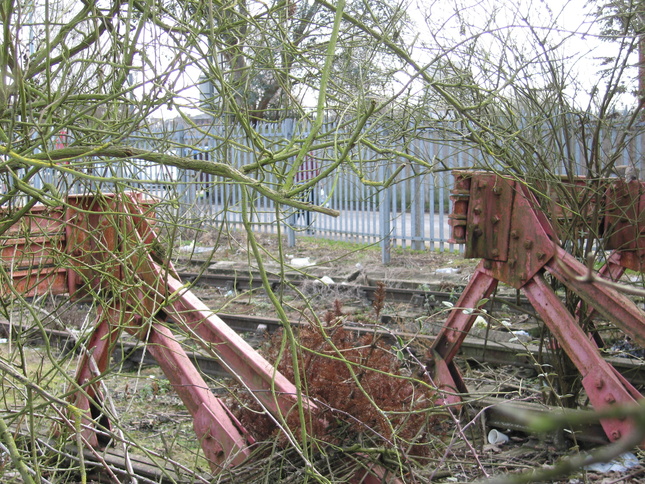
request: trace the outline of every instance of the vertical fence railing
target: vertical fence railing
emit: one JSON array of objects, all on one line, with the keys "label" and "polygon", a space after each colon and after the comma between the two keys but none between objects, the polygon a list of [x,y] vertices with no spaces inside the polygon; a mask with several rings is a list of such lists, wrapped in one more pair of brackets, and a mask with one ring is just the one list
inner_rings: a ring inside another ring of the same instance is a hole
[{"label": "vertical fence railing", "polygon": [[[336,218],[317,213],[311,213],[311,227],[307,227],[303,216],[290,207],[277,207],[274,201],[255,195],[250,201],[252,229],[262,233],[275,233],[278,222],[292,245],[303,235],[370,244],[379,243],[384,261],[389,260],[391,248],[399,246],[416,250],[455,250],[448,240],[449,189],[452,183],[451,169],[478,166],[495,166],[496,160],[489,160],[480,152],[457,139],[442,138],[441,132],[418,132],[415,139],[395,149],[409,152],[431,164],[437,163],[437,170],[424,169],[397,158],[389,159],[366,148],[356,155],[364,178],[376,181],[386,180],[399,164],[405,163],[396,183],[382,189],[364,184],[355,171],[344,167],[314,188],[314,202],[340,211],[340,216]],[[197,224],[238,229],[242,223],[241,207],[243,186],[209,174],[178,169],[137,160],[93,161],[88,164],[88,173],[104,177],[106,181],[101,185],[82,179],[75,180],[55,169],[43,169],[31,182],[37,189],[49,183],[63,193],[78,193],[99,189],[106,191],[122,187],[146,191],[161,200],[174,200],[168,207],[178,207],[173,215],[188,225]],[[134,145],[155,151],[160,145],[172,147],[167,152],[184,157],[196,157],[241,166],[255,162],[256,152],[241,129],[228,126],[200,126],[199,130],[177,123],[133,140]],[[601,136],[599,156],[617,158],[617,164],[629,165],[640,171],[641,179],[645,176],[645,136],[641,133],[632,134],[623,150],[616,152],[620,133],[608,132]],[[297,137],[305,138],[309,127],[288,120],[258,127],[265,142],[274,150]],[[571,144],[574,161],[573,171],[578,175],[588,175],[588,155],[592,150],[580,140],[565,140]],[[323,165],[336,157],[333,147],[312,155]],[[278,180],[275,173],[266,171],[261,174],[263,182],[274,187]],[[3,173],[1,181],[7,188],[13,181]],[[333,126],[326,126],[328,132],[334,132]],[[556,143],[547,139],[543,143]]]}]

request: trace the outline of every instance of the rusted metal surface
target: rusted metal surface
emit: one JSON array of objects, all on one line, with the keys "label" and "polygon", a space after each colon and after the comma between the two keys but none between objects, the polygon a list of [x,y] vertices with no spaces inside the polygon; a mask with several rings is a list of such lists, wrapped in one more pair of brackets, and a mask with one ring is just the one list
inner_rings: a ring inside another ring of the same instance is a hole
[{"label": "rusted metal surface", "polygon": [[457,309],[451,311],[440,334],[435,340],[433,348],[441,358],[447,361],[452,361],[480,312],[481,301],[490,296],[497,286],[498,280],[483,268],[486,262],[482,261],[476,269],[461,297],[455,306]]},{"label": "rusted metal surface", "polygon": [[479,176],[471,182],[470,199],[469,203],[466,236],[466,249],[465,258],[480,258],[495,261],[506,261],[508,257],[509,231],[511,220],[503,214],[512,205],[515,194],[514,184],[498,177],[491,173]]},{"label": "rusted metal surface", "polygon": [[[611,321],[641,346],[645,346],[645,313],[628,298],[589,275],[589,269],[560,247],[556,228],[549,221],[535,198],[525,185],[515,180],[484,172],[460,172],[455,175],[457,187],[452,197],[454,209],[458,211],[452,224],[454,241],[466,242],[465,256],[482,259],[473,277],[434,343],[430,356],[439,355],[442,364],[435,366],[434,378],[437,386],[448,385],[454,388],[462,388],[453,360],[476,315],[479,301],[487,296],[499,281],[523,291],[558,342],[581,373],[583,385],[593,406],[599,409],[619,403],[629,404],[642,399],[642,395],[601,356],[598,347],[600,340],[587,335],[544,280],[542,274],[548,272],[577,294],[596,312]],[[602,228],[608,249],[616,250],[598,276],[616,280],[626,268],[643,271],[645,256],[645,184],[637,181],[627,182],[620,180],[589,182],[583,179],[575,179],[570,195],[580,201],[581,197],[587,197],[581,205],[591,214],[599,198],[603,198],[604,211],[596,215],[597,226]],[[615,441],[633,430],[633,422],[628,420],[608,419],[601,422],[609,440]],[[554,221],[569,219],[572,215],[564,199],[552,199],[551,216]],[[595,191],[590,195],[585,191],[588,183],[593,183]]]},{"label": "rusted metal surface", "polygon": [[170,262],[164,260],[152,225],[154,212],[150,203],[137,196],[105,194],[101,196],[68,196],[64,208],[35,207],[6,231],[0,240],[1,262],[12,277],[13,285],[3,288],[3,295],[14,293],[26,296],[67,293],[74,298],[84,298],[99,293],[103,296],[96,324],[77,370],[76,381],[83,390],[74,392],[71,401],[83,414],[83,436],[90,445],[97,446],[105,443],[103,437],[111,424],[102,408],[103,397],[98,378],[107,368],[116,341],[124,329],[144,341],[193,417],[195,431],[206,456],[214,471],[226,465],[238,465],[248,457],[253,439],[219,400],[213,394],[165,322],[167,316],[220,358],[225,368],[245,385],[279,420],[291,412],[296,404],[302,404],[309,413],[317,408],[304,397],[298,399],[295,386],[278,372],[174,277],[176,273]]},{"label": "rusted metal surface", "polygon": [[[636,251],[645,249],[645,238],[641,236],[645,231],[645,188],[644,184],[636,180],[628,182],[618,180],[607,188],[604,226],[607,249],[621,251]],[[640,270],[640,266],[633,270]]]},{"label": "rusted metal surface", "polygon": [[[5,269],[10,268],[13,285],[3,288],[3,295],[13,293],[25,296],[68,293],[72,298],[83,298],[101,293],[102,297],[96,324],[77,370],[76,383],[80,389],[72,392],[71,403],[82,416],[82,435],[90,446],[104,446],[111,425],[103,406],[100,377],[106,369],[120,334],[124,330],[138,338],[146,345],[193,418],[194,431],[213,471],[241,464],[250,456],[254,439],[220,400],[214,395],[167,324],[172,322],[220,360],[222,367],[243,384],[278,421],[283,421],[301,406],[307,419],[316,419],[316,406],[215,314],[181,283],[172,264],[165,259],[153,227],[154,211],[150,203],[136,195],[107,195],[97,196],[69,196],[64,208],[36,207],[23,217],[0,238],[1,261]],[[354,480],[358,482],[401,482],[379,466],[357,470]]]},{"label": "rusted metal surface", "polygon": [[[616,371],[600,356],[598,349],[577,324],[560,300],[544,280],[542,276],[538,274],[525,285],[524,291],[553,335],[579,371],[582,377],[582,383],[594,408],[601,409],[617,403],[626,404],[633,404],[635,400],[630,391],[622,383],[618,377]],[[633,429],[633,422],[628,420],[608,419],[600,421],[609,439],[613,441],[618,439]]]},{"label": "rusted metal surface", "polygon": [[463,176],[459,173],[456,173],[454,187],[451,191],[450,198],[453,204],[451,212],[448,217],[448,222],[451,229],[451,236],[449,243],[462,244],[466,243],[466,227],[468,220],[468,215],[470,196],[470,188],[471,176]]},{"label": "rusted metal surface", "polygon": [[554,276],[577,294],[605,318],[610,321],[634,340],[639,346],[645,346],[645,313],[632,302],[629,298],[610,287],[594,280],[587,280],[588,268],[583,265],[572,256],[559,247],[555,258],[549,261],[545,268]]}]

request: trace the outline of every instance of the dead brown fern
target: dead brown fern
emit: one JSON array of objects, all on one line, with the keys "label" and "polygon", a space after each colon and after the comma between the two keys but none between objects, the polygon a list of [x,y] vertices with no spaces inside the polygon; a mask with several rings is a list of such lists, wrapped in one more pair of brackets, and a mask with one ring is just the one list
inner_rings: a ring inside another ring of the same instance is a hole
[{"label": "dead brown fern", "polygon": [[386,294],[386,287],[383,281],[377,281],[377,288],[375,292],[373,301],[372,306],[376,314],[376,320],[378,320],[383,309],[385,304]]},{"label": "dead brown fern", "polygon": [[[400,359],[400,352],[393,351],[388,345],[371,334],[359,335],[343,328],[348,316],[343,314],[341,304],[336,300],[333,309],[324,314],[322,327],[312,322],[298,331],[300,350],[297,363],[301,370],[302,387],[307,389],[308,395],[320,409],[310,425],[309,432],[321,441],[343,448],[355,448],[359,446],[385,448],[405,455],[428,456],[434,436],[445,434],[443,419],[434,407],[434,397],[430,388],[412,377]],[[249,396],[240,395],[242,405],[237,405],[237,417],[258,441],[269,440],[277,435],[277,429],[270,418],[259,409]],[[267,359],[277,361],[282,335],[279,331],[265,345]],[[291,381],[295,378],[291,359],[282,358],[278,365],[279,371]],[[288,422],[294,428],[300,423],[295,419]]]}]

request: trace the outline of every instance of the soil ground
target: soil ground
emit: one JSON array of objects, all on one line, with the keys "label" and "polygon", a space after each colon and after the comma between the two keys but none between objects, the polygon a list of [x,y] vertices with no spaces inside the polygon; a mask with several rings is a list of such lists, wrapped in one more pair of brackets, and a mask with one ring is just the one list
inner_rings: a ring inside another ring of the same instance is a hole
[{"label": "soil ground", "polygon": [[[457,297],[468,281],[479,261],[465,259],[457,252],[415,251],[393,247],[389,263],[383,264],[380,247],[348,244],[309,237],[299,237],[295,247],[282,246],[282,259],[288,263],[306,259],[312,264],[301,270],[319,278],[326,276],[340,284],[358,275],[361,284],[373,285],[378,280],[395,287],[425,287],[441,291],[454,291]],[[472,448],[463,441],[452,447],[451,459],[462,457],[462,472],[457,471],[446,478],[445,482],[465,481],[483,469],[492,475],[538,466],[551,465],[570,452],[572,443],[561,440],[556,436],[554,440],[510,432],[511,440],[506,446],[488,445],[481,433],[474,440],[476,448]],[[478,394],[504,394],[505,398],[541,401],[540,380],[533,368],[492,368],[485,366],[467,368],[467,381]],[[254,265],[244,236],[235,234],[215,248],[212,239],[204,237],[199,240],[201,246],[214,248],[210,268],[226,270],[231,268],[244,269]],[[640,465],[626,471],[618,472],[581,471],[558,481],[573,484],[585,482],[615,483],[622,482],[642,482],[645,469]],[[258,239],[268,254],[281,254],[276,237],[260,235]],[[237,306],[233,312],[253,312],[247,301],[235,301],[230,307]],[[269,271],[279,272],[280,264],[268,256],[266,266]],[[319,310],[329,309],[323,306],[331,304],[330,299],[320,298],[318,303],[323,305]],[[536,322],[532,320],[525,323],[533,327]],[[518,321],[526,321],[526,316],[520,316]],[[213,298],[213,304],[218,304],[218,298]],[[441,324],[443,317],[439,316],[437,323]]]},{"label": "soil ground", "polygon": [[[390,252],[390,260],[383,264],[381,249],[378,245],[342,242],[313,237],[298,236],[295,247],[288,247],[286,239],[279,245],[277,236],[266,234],[255,234],[262,250],[266,255],[264,262],[268,271],[278,271],[280,267],[279,261],[283,260],[288,265],[308,260],[305,272],[319,277],[328,276],[338,283],[342,283],[359,270],[369,282],[382,281],[389,285],[395,284],[399,281],[405,281],[409,284],[426,284],[434,287],[449,286],[465,286],[478,261],[465,259],[457,252],[442,252],[430,250],[416,251],[399,247],[393,247]],[[210,260],[211,268],[224,270],[228,268],[241,269],[256,265],[245,235],[239,232],[229,232],[224,238],[219,234],[203,234],[197,238],[197,243],[193,246],[183,246],[174,252],[181,258],[189,257],[194,260]]]},{"label": "soil ground", "polygon": [[[339,284],[355,276],[357,282],[369,284],[379,280],[390,286],[426,286],[438,290],[454,290],[457,296],[470,277],[478,261],[464,259],[457,253],[392,249],[390,263],[382,264],[380,247],[327,241],[313,237],[298,237],[296,247],[280,246],[275,236],[259,235],[267,271],[278,273],[281,269],[278,260],[282,259],[289,263],[307,258],[311,265],[301,270],[320,278],[326,275]],[[157,453],[174,457],[201,474],[207,467],[205,461],[197,455],[190,416],[158,368],[145,366],[113,373],[106,380],[122,427],[133,440],[146,442]],[[470,425],[466,440],[455,428],[443,461],[435,464],[434,482],[468,482],[484,473],[495,475],[552,464],[566,454],[575,453],[571,443],[510,432],[510,441],[503,446],[487,444],[484,438],[486,432],[485,423]],[[213,234],[202,234],[195,244],[178,244],[177,251],[179,265],[188,257],[218,270],[245,270],[256,265],[249,245],[243,234],[232,232],[223,237]],[[539,380],[534,371],[522,374],[514,368],[491,368],[483,365],[467,368],[467,381],[480,394],[500,391],[508,398],[540,400]],[[199,295],[216,311],[260,314],[271,317],[272,305],[261,295],[250,297],[229,297],[224,287],[216,295],[200,289]],[[623,472],[578,471],[559,481],[574,484],[589,482],[600,483],[641,482],[645,468],[638,466]],[[74,305],[62,320],[65,325],[79,324],[87,320],[88,306]],[[328,295],[311,299],[320,311],[331,309],[332,301]],[[291,300],[289,304],[296,313],[303,308]],[[362,303],[350,299],[344,304],[357,306]],[[44,360],[44,351],[36,349],[39,358]],[[71,361],[67,372],[72,375],[74,365]],[[55,379],[51,384],[61,385]],[[214,380],[213,385],[222,385]]]}]

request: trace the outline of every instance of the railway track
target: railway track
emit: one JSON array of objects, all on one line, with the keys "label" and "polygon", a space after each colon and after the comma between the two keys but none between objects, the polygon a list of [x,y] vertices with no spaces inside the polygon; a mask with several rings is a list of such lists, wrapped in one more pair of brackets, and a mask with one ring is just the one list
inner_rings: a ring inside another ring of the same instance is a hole
[{"label": "railway track", "polygon": [[[487,426],[521,432],[529,432],[531,419],[536,416],[561,412],[559,408],[532,403],[505,400],[502,395],[470,400],[465,409],[472,418],[484,412]],[[508,342],[504,343],[483,340],[469,335],[461,346],[460,354],[463,359],[497,365],[509,365],[532,368],[535,361],[551,364],[549,353],[542,353],[537,346]],[[273,333],[282,326],[279,320],[265,317],[219,313],[219,317],[234,330],[246,334]],[[144,351],[140,343],[122,339],[112,357],[125,365],[156,364],[149,352]],[[430,347],[435,338],[431,335],[414,334],[368,325],[345,327],[351,331],[376,333],[394,343],[401,339],[405,341],[416,340],[423,347]],[[403,288],[387,288],[387,298],[414,305],[417,298],[431,296],[437,305],[454,297],[448,292],[419,290]],[[635,385],[645,385],[645,366],[638,360],[625,358],[609,357],[609,361],[615,368]],[[63,347],[72,348],[77,342],[71,331],[48,329],[45,336],[39,328],[21,336],[26,339],[36,342],[46,336],[51,343]],[[128,462],[135,474],[156,482],[180,482],[176,476],[169,478],[168,469],[158,470],[152,462]],[[190,358],[203,373],[215,378],[228,377],[216,359],[201,352],[189,352]],[[600,444],[608,442],[600,424],[576,428],[576,440],[590,444]],[[119,449],[107,449],[102,456],[114,472],[126,475],[126,461]],[[217,275],[205,274],[200,277],[194,276],[193,282],[199,285],[225,285],[231,283],[231,275]],[[239,275],[235,281],[237,290],[249,289],[255,282]],[[372,297],[376,288],[372,286],[359,286],[358,290],[363,292],[368,299]],[[17,327],[0,321],[0,332],[6,335]],[[82,449],[86,459],[92,461],[92,450]],[[292,323],[295,327],[300,323]]]},{"label": "railway track", "polygon": [[[495,365],[506,365],[518,367],[533,368],[538,360],[545,365],[554,364],[550,353],[542,351],[537,345],[491,341],[468,335],[461,347],[460,357],[470,361]],[[218,313],[219,317],[230,327],[240,333],[257,335],[262,337],[264,332],[273,333],[283,325],[278,319],[255,316]],[[419,347],[431,347],[435,336],[384,329],[382,326],[368,325],[347,325],[346,329],[360,333],[375,334],[395,345],[397,341],[416,341]],[[641,360],[621,357],[606,357],[609,362],[634,385],[645,386],[645,365]],[[125,364],[136,364],[140,362],[155,364],[154,359],[142,349],[140,343],[132,341],[122,340],[113,357],[118,360],[126,359]],[[208,355],[198,352],[190,352],[189,356],[202,372],[213,377],[225,377],[229,374],[222,369],[217,360]],[[75,343],[75,337],[70,331],[47,329],[46,335],[50,342],[59,346],[72,347]],[[36,343],[43,340],[44,335],[37,330],[22,336]],[[0,321],[0,332],[6,335],[13,328],[7,321]],[[297,327],[302,323],[292,322],[292,326]]]},{"label": "railway track", "polygon": [[[502,396],[471,399],[465,409],[472,419],[483,412],[487,426],[519,432],[530,432],[531,420],[535,417],[562,412],[560,408],[519,401],[505,400]],[[131,471],[136,475],[155,482],[182,482],[181,476],[173,472],[170,468],[160,469],[151,461],[138,457],[134,461],[130,457],[126,467],[126,458],[118,448],[107,448],[101,454],[101,461],[97,461],[95,453],[90,449],[82,449],[87,466],[96,465],[98,469],[107,464],[115,474],[127,477]],[[469,336],[462,346],[461,356],[467,359],[502,365],[531,366],[531,358],[537,358],[537,349],[513,343],[486,342]],[[278,319],[242,315],[218,314],[220,318],[236,331],[246,333],[273,332],[282,326]],[[141,363],[155,365],[155,360],[136,342],[122,339],[113,355],[116,360],[133,367]],[[71,331],[47,329],[45,335],[40,328],[23,333],[22,337],[36,344],[46,336],[51,344],[70,349],[76,344],[76,337]],[[217,360],[207,355],[194,351],[189,353],[189,357],[202,372],[215,378],[229,377],[228,373],[222,369]],[[612,364],[634,382],[645,385],[645,374],[643,366],[638,362],[622,358],[611,358]],[[394,342],[399,338],[418,338],[429,346],[433,340],[432,336],[389,331],[367,326],[350,326],[346,328],[358,332],[380,333],[383,338],[390,338]],[[587,444],[602,444],[607,442],[604,432],[599,424],[588,424],[576,429],[576,439]],[[20,330],[6,322],[0,320],[0,332],[6,335],[11,331]],[[67,447],[70,456],[79,455],[77,449]],[[584,411],[566,411],[572,414]],[[130,465],[130,471],[125,470]]]},{"label": "railway track", "polygon": [[[439,306],[445,301],[454,302],[461,288],[456,286],[453,291],[443,291],[433,290],[426,287],[418,287],[420,283],[411,283],[404,281],[397,281],[385,287],[387,303],[407,304],[431,309]],[[224,273],[214,273],[206,272],[200,273],[183,271],[178,274],[182,280],[200,286],[218,287],[227,290],[234,290],[238,292],[260,289],[263,285],[259,276],[245,271],[235,271]],[[487,307],[492,310],[504,308],[521,311],[533,315],[534,311],[526,299],[505,295],[495,295],[489,302]],[[333,283],[326,286],[340,293],[354,291],[362,294],[371,302],[379,286],[359,284]],[[270,277],[269,282],[275,290],[286,281],[276,277]],[[288,279],[289,284],[300,285],[307,279],[301,276],[293,276]]]},{"label": "railway track", "polygon": [[[550,354],[533,345],[525,345],[514,342],[500,342],[487,340],[469,335],[461,346],[460,355],[465,360],[497,365],[510,365],[519,367],[534,368],[536,360],[545,364],[553,364]],[[531,417],[563,411],[557,408],[533,403],[506,400],[501,396],[494,395],[470,400],[465,409],[473,417],[483,412],[488,426],[528,433]],[[239,292],[261,288],[259,277],[243,272],[217,274],[209,273],[184,272],[180,274],[184,281],[191,282],[198,287],[233,289]],[[386,300],[390,303],[397,303],[426,308],[440,307],[444,301],[455,301],[455,292],[438,291],[425,288],[414,288],[408,287],[386,287]],[[219,317],[235,331],[247,334],[273,333],[282,326],[278,319],[255,316],[219,313]],[[383,325],[346,325],[350,331],[375,333],[394,344],[398,341],[417,341],[420,347],[430,348],[435,336],[387,329]],[[156,364],[150,353],[143,350],[140,343],[122,339],[112,357],[123,365]],[[633,384],[645,386],[645,366],[639,360],[615,357],[607,357],[611,364]],[[203,373],[215,378],[228,377],[216,359],[202,353],[193,351],[189,353],[190,358]],[[601,427],[598,423],[576,429],[576,440],[592,444],[599,444],[608,442]],[[510,296],[499,296],[489,301],[489,309],[518,310],[528,312],[526,302]],[[377,287],[372,285],[344,284],[333,284],[330,289],[338,292],[349,291],[360,294],[368,300],[373,300]],[[49,329],[46,335],[50,342],[68,348],[77,343],[72,332]],[[155,470],[154,465],[143,461],[135,463],[135,473],[157,482],[164,482],[163,472]],[[117,450],[105,452],[105,459],[114,470],[125,469],[125,459]],[[39,330],[30,332],[29,339],[36,341],[44,336]],[[0,322],[0,332],[8,334],[11,329],[9,323]],[[273,278],[269,281],[276,287],[283,283],[279,278]],[[290,284],[299,284],[302,278],[294,277],[288,280]],[[84,449],[87,458],[91,460],[91,455]]]}]

